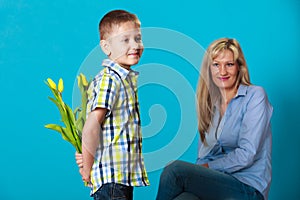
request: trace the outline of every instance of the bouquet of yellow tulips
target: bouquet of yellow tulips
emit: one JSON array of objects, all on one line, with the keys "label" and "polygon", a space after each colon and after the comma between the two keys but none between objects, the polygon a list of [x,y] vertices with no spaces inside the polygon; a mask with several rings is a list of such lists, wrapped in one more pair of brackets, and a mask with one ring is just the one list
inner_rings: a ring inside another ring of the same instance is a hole
[{"label": "bouquet of yellow tulips", "polygon": [[75,148],[77,152],[81,153],[82,151],[81,142],[83,125],[84,125],[86,118],[87,91],[89,84],[84,75],[82,74],[77,76],[78,85],[81,95],[81,106],[76,108],[74,111],[64,102],[62,98],[62,94],[64,87],[62,78],[58,80],[58,86],[52,79],[48,78],[45,82],[48,86],[52,92],[55,98],[48,97],[58,108],[60,113],[62,122],[64,123],[65,127],[55,124],[49,124],[45,125],[46,128],[54,130],[61,133],[63,139],[67,141],[72,144]]}]

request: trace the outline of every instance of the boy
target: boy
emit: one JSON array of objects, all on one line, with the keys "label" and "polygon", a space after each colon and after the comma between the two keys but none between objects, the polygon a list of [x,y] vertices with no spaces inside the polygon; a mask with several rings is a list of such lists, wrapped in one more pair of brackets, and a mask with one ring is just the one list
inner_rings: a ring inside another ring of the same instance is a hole
[{"label": "boy", "polygon": [[150,184],[146,172],[142,155],[142,140],[140,124],[139,105],[137,97],[137,77],[138,73],[129,68],[138,63],[144,49],[141,38],[140,22],[135,15],[123,10],[115,10],[106,14],[99,23],[100,39],[100,45],[103,51],[109,57],[103,61],[104,69],[97,75],[91,83],[88,92],[87,119],[83,129],[82,138],[82,161],[80,154],[76,154],[76,159],[79,166],[82,179],[91,184],[91,194],[95,200],[104,199],[133,199],[133,186],[146,186]]}]

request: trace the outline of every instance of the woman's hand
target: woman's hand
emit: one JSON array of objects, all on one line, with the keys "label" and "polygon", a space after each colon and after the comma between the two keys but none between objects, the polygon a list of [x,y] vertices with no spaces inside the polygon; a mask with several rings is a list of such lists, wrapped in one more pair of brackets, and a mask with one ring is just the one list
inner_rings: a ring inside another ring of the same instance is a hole
[{"label": "woman's hand", "polygon": [[208,163],[205,163],[201,165],[204,167],[209,168],[209,167]]}]

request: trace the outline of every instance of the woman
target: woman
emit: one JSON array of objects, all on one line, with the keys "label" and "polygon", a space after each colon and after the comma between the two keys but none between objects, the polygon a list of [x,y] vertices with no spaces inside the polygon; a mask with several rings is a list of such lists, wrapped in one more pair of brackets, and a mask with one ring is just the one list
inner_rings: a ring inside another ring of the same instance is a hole
[{"label": "woman", "polygon": [[213,42],[208,48],[203,60],[200,77],[197,90],[197,99],[198,123],[201,139],[199,143],[197,164],[193,164],[180,161],[176,161],[167,166],[162,173],[157,196],[157,200],[182,199],[213,199],[217,200],[226,199],[237,199],[241,200],[248,199],[267,199],[271,181],[271,146],[272,142],[270,121],[273,109],[268,100],[266,93],[262,87],[251,85],[247,65],[241,48],[238,42],[234,39],[223,38]]}]

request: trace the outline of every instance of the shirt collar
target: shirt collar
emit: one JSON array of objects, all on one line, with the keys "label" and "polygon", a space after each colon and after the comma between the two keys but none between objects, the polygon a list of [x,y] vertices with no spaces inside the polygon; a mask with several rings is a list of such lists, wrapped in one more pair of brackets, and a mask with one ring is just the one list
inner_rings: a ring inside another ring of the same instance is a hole
[{"label": "shirt collar", "polygon": [[240,84],[236,95],[235,98],[241,96],[245,96],[246,95],[248,86],[241,84]]},{"label": "shirt collar", "polygon": [[104,67],[108,67],[112,69],[118,73],[122,79],[124,79],[129,75],[132,73],[135,75],[138,75],[138,72],[134,71],[130,69],[131,70],[128,70],[120,66],[120,65],[113,61],[109,59],[104,59],[102,63],[102,64]]},{"label": "shirt collar", "polygon": [[[247,94],[248,86],[246,85],[240,84],[238,88],[238,90],[236,94],[233,98],[233,99],[237,98],[241,96],[245,96]],[[219,110],[221,108],[218,108],[218,103],[215,103],[214,108]]]}]

